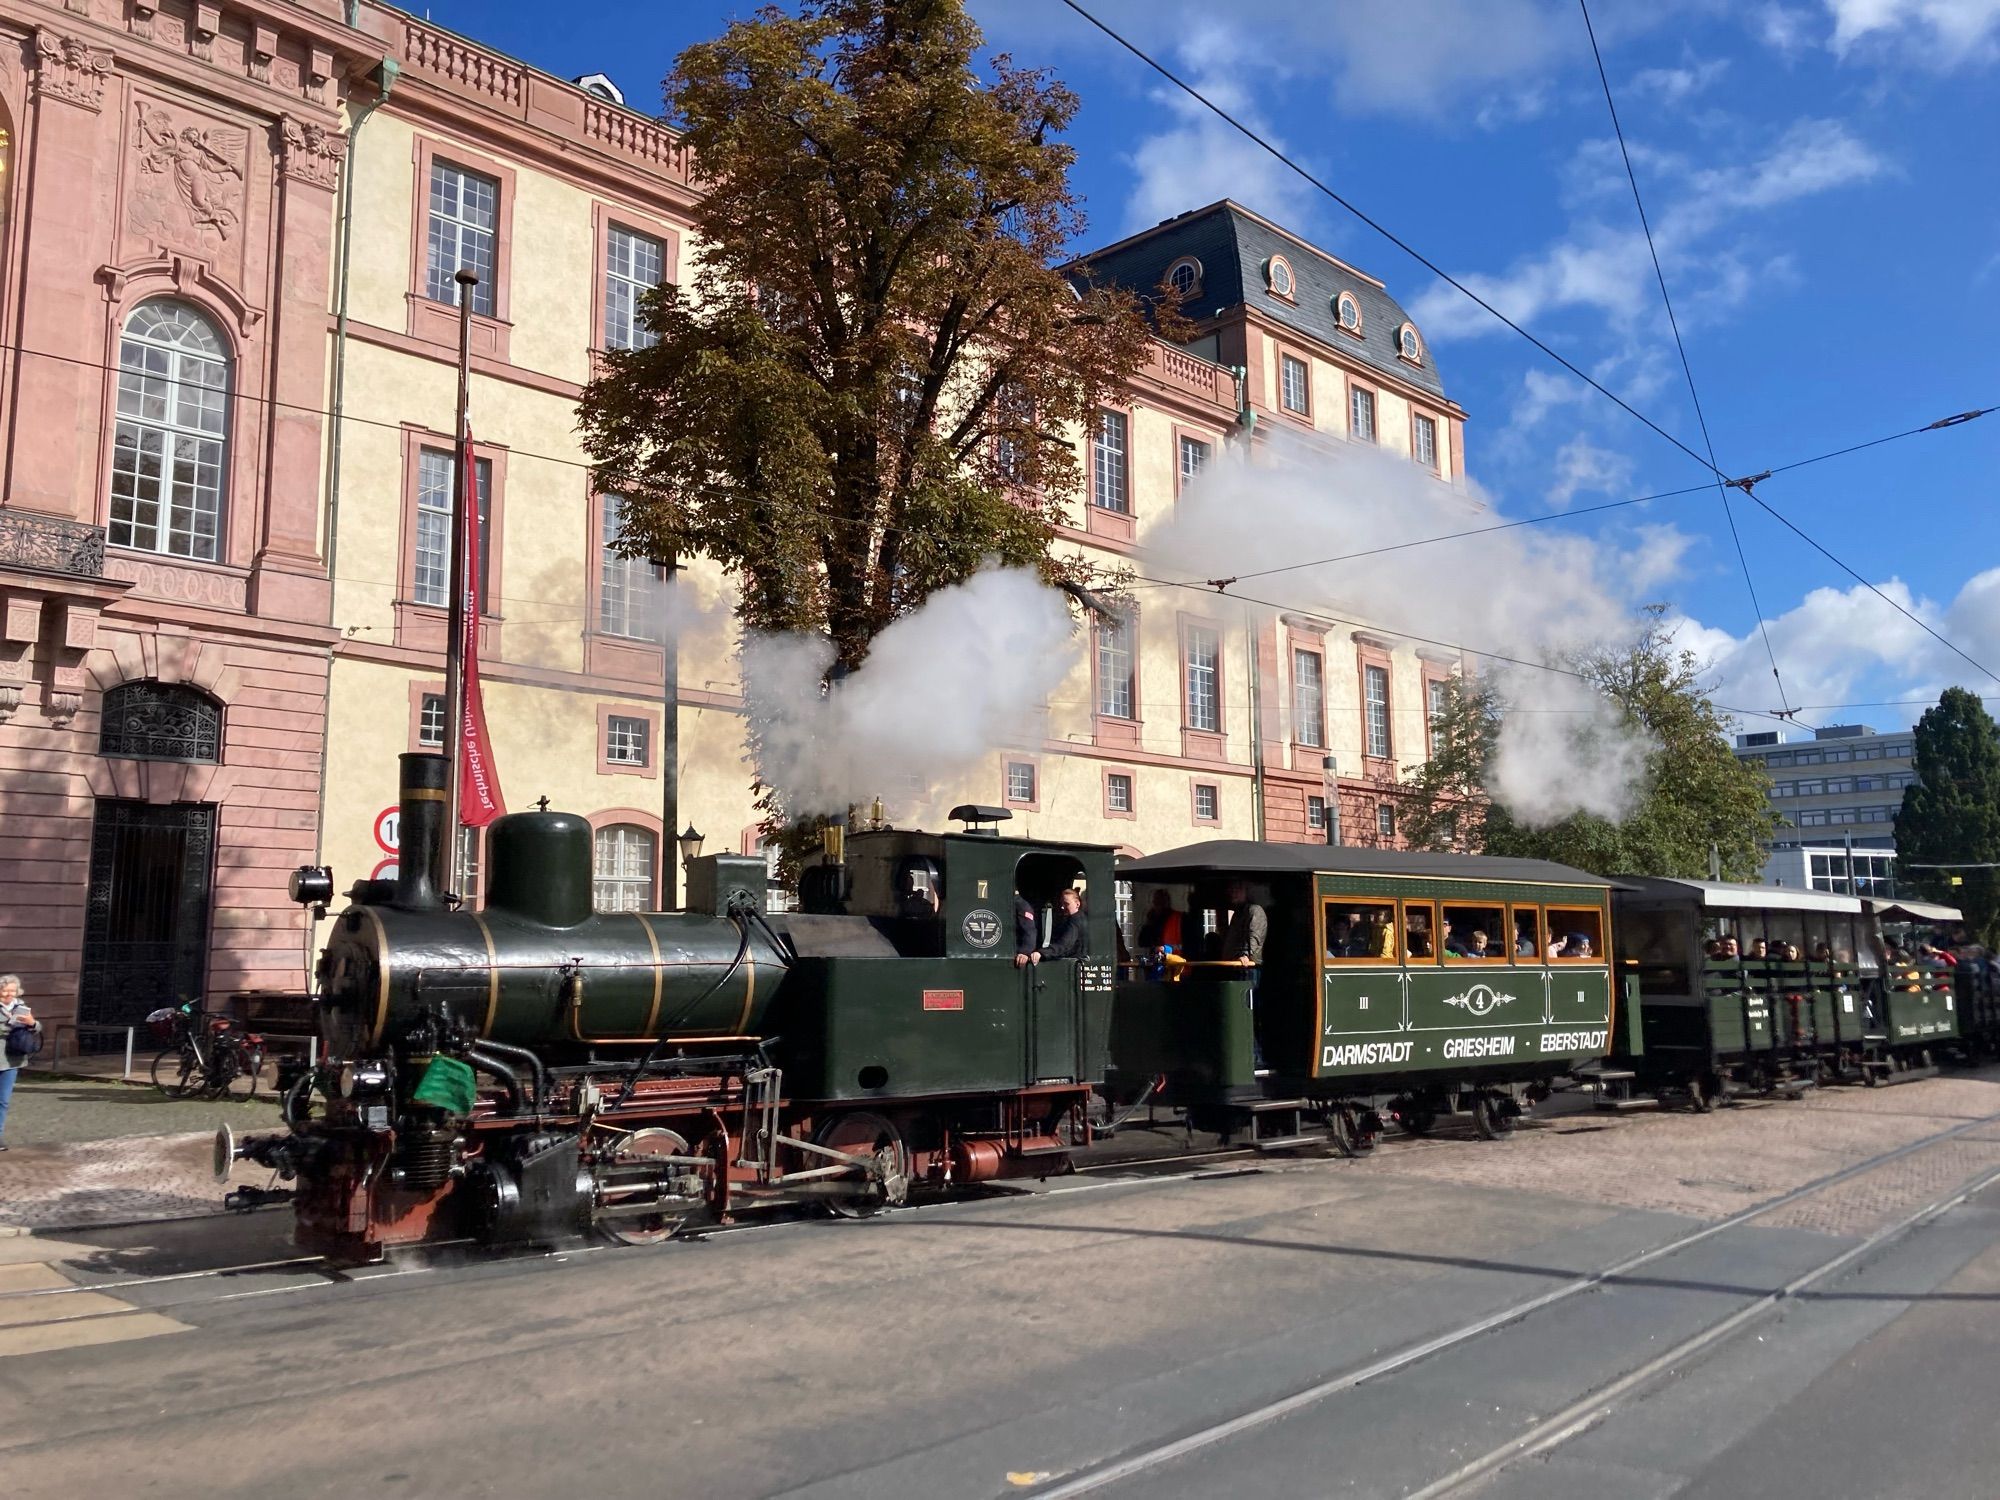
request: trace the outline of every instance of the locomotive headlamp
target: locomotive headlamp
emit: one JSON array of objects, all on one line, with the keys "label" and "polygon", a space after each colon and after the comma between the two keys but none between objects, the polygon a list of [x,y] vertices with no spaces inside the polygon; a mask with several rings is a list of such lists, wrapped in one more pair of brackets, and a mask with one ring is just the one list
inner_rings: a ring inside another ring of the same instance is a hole
[{"label": "locomotive headlamp", "polygon": [[300,866],[289,876],[288,895],[293,902],[303,905],[324,905],[332,899],[334,893],[333,872],[329,866]]}]

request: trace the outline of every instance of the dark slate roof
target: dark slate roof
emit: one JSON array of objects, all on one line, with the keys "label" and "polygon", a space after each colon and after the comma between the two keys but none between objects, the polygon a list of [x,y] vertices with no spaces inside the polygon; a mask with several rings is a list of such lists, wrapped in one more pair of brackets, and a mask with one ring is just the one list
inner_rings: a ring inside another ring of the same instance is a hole
[{"label": "dark slate roof", "polygon": [[1410,852],[1317,844],[1283,844],[1246,840],[1214,840],[1178,848],[1118,864],[1119,878],[1163,878],[1176,875],[1313,873],[1493,880],[1608,887],[1614,882],[1555,862],[1459,854]]},{"label": "dark slate roof", "polygon": [[[1408,317],[1401,305],[1373,280],[1226,199],[1081,258],[1073,270],[1145,295],[1155,290],[1173,263],[1190,255],[1202,264],[1201,289],[1183,308],[1183,315],[1198,324],[1245,303],[1331,348],[1343,350],[1375,369],[1447,400],[1428,340],[1418,326],[1422,363],[1414,365],[1398,357],[1395,334]],[[1292,303],[1269,293],[1264,268],[1272,255],[1284,255],[1297,282]],[[1343,290],[1356,296],[1362,316],[1362,335],[1358,338],[1338,328],[1335,300]]]}]

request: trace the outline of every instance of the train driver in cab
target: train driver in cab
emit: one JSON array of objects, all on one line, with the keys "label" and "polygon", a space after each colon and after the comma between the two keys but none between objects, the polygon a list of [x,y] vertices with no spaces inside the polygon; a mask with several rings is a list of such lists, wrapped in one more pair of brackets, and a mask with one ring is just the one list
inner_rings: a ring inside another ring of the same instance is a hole
[{"label": "train driver in cab", "polygon": [[[1060,892],[1050,938],[1047,944],[1032,949],[1024,954],[1018,951],[1018,936],[1016,966],[1037,965],[1045,959],[1082,959],[1088,954],[1088,924],[1082,912],[1082,894],[1072,886]],[[1023,901],[1022,910],[1032,919],[1032,909]]]}]

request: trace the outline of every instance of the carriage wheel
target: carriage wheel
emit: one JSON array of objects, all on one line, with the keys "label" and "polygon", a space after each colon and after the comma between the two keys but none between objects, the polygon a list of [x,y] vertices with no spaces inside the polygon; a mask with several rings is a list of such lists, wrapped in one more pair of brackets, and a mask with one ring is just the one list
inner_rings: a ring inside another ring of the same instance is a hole
[{"label": "carriage wheel", "polygon": [[817,1133],[816,1143],[856,1156],[873,1156],[881,1179],[859,1185],[854,1192],[832,1195],[821,1200],[832,1215],[845,1218],[869,1218],[886,1207],[899,1206],[907,1199],[910,1165],[908,1152],[895,1126],[882,1115],[862,1111],[842,1114],[828,1121]]},{"label": "carriage wheel", "polygon": [[1696,1113],[1706,1114],[1712,1112],[1715,1106],[1716,1098],[1711,1079],[1706,1075],[1693,1075],[1686,1081],[1686,1090],[1691,1110]]},{"label": "carriage wheel", "polygon": [[[631,1217],[600,1218],[598,1226],[606,1238],[623,1245],[651,1245],[661,1243],[673,1237],[700,1203],[700,1199],[683,1199],[664,1203],[658,1212]],[[605,1165],[613,1167],[629,1164],[642,1164],[651,1158],[688,1155],[688,1141],[678,1133],[662,1127],[649,1127],[634,1132],[621,1140]]]},{"label": "carriage wheel", "polygon": [[1329,1139],[1342,1156],[1351,1158],[1369,1155],[1378,1142],[1380,1133],[1379,1121],[1373,1131],[1367,1128],[1368,1116],[1358,1117],[1353,1111],[1345,1107],[1334,1107],[1327,1112],[1326,1127]]},{"label": "carriage wheel", "polygon": [[1515,1127],[1515,1117],[1506,1107],[1500,1096],[1482,1093],[1474,1095],[1471,1112],[1475,1131],[1482,1139],[1497,1140],[1510,1135]]}]

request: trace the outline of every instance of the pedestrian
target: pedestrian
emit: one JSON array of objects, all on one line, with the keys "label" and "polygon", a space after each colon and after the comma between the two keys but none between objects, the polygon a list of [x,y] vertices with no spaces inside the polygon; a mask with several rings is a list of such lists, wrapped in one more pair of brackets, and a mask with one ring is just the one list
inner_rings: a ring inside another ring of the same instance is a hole
[{"label": "pedestrian", "polygon": [[0,974],[0,1032],[4,1032],[8,1045],[0,1046],[0,1151],[5,1151],[4,1130],[16,1080],[27,1053],[11,1045],[17,1028],[38,1039],[42,1029],[24,997],[22,981],[16,974]]}]

